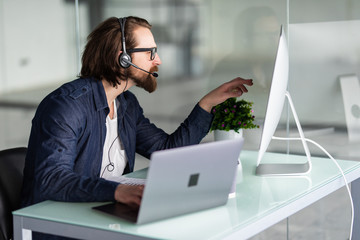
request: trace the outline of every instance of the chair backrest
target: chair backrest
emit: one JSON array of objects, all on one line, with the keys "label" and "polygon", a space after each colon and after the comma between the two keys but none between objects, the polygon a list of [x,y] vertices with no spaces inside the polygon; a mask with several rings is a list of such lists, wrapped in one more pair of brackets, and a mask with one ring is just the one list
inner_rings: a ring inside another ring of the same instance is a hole
[{"label": "chair backrest", "polygon": [[0,239],[12,239],[13,231],[12,212],[20,207],[21,198],[20,200],[23,177],[23,171],[24,167],[27,148],[22,147],[20,148],[16,148],[0,151]]}]

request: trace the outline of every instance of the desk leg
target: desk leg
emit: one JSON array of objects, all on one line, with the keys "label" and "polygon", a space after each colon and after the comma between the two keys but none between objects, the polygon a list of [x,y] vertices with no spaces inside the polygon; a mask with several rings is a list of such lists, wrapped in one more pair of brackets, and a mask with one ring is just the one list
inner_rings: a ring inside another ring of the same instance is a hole
[{"label": "desk leg", "polygon": [[13,215],[13,226],[14,240],[22,240],[23,238],[22,229],[23,231],[22,221],[22,217],[17,216]]},{"label": "desk leg", "polygon": [[354,217],[353,232],[352,239],[360,239],[360,228],[358,227],[360,223],[360,179],[357,179],[351,183],[351,190],[354,206]]}]

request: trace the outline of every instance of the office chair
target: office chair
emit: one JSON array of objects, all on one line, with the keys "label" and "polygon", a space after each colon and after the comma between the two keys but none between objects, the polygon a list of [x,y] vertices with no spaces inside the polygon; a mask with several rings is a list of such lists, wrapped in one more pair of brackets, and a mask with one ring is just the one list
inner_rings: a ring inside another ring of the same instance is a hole
[{"label": "office chair", "polygon": [[12,211],[16,210],[20,208],[20,197],[22,185],[23,177],[23,171],[24,167],[27,148],[19,147],[0,151],[0,240],[8,240],[13,238],[13,226]]}]

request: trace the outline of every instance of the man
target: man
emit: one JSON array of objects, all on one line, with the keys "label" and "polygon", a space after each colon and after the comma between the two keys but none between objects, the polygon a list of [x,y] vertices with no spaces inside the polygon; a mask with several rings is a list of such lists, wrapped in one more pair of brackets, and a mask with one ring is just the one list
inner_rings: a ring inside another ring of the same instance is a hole
[{"label": "man", "polygon": [[133,86],[139,86],[152,93],[156,88],[156,72],[161,62],[151,30],[151,26],[146,20],[135,17],[122,18],[124,19],[109,18],[98,26],[88,37],[88,41],[83,54],[81,75],[79,79],[65,84],[47,96],[40,104],[33,120],[24,173],[23,195],[23,207],[46,200],[69,201],[116,201],[131,205],[140,205],[144,186],[129,186],[113,181],[114,177],[133,171],[136,152],[148,158],[154,151],[199,143],[209,130],[212,121],[211,108],[229,98],[241,96],[248,89],[243,85],[252,85],[252,80],[236,79],[222,85],[205,96],[198,102],[188,117],[173,134],[168,134],[151,123],[145,116],[135,96],[128,90]]}]

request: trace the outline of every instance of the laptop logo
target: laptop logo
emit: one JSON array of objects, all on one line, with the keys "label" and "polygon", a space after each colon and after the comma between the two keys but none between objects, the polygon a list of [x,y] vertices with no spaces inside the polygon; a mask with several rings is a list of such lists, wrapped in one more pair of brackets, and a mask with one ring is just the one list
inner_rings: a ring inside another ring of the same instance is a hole
[{"label": "laptop logo", "polygon": [[198,184],[199,174],[200,173],[198,173],[190,175],[188,185],[188,187],[192,187],[197,185]]}]

